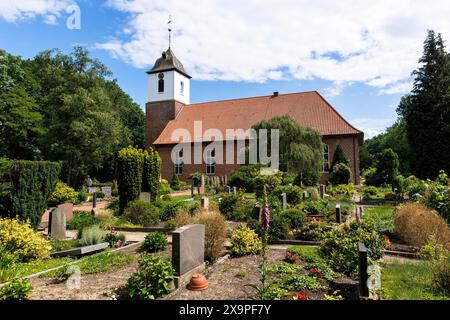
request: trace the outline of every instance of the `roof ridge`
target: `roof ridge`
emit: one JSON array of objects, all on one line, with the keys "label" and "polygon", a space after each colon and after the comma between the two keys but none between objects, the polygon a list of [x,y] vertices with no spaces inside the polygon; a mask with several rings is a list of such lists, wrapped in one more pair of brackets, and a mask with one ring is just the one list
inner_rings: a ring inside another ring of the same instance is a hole
[{"label": "roof ridge", "polygon": [[[222,102],[236,101],[239,100],[247,100],[261,98],[273,97],[273,93],[272,95],[268,95],[258,96],[239,98],[234,98],[221,100],[207,101],[205,102],[193,103],[185,106],[194,106],[206,104]],[[305,94],[312,93],[318,93],[317,91],[313,90],[312,91],[298,92],[287,93],[283,94],[279,94],[278,97],[282,96],[295,95]]]}]

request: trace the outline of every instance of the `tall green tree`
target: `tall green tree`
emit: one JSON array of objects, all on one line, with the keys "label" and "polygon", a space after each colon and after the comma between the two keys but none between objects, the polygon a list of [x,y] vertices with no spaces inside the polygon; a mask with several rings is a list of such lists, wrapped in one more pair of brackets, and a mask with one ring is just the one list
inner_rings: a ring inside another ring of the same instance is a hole
[{"label": "tall green tree", "polygon": [[397,176],[399,172],[398,173],[399,164],[398,155],[391,149],[384,149],[381,153],[377,155],[377,162],[376,169],[381,181],[382,181],[386,184],[394,185],[394,180]]},{"label": "tall green tree", "polygon": [[450,58],[445,48],[444,42],[440,34],[436,35],[434,31],[429,31],[424,44],[424,53],[420,60],[421,66],[412,73],[415,77],[414,88],[408,100],[399,106],[398,113],[406,120],[407,136],[411,152],[411,172],[419,178],[435,178],[441,169],[450,172],[450,143],[444,143],[450,139]]},{"label": "tall green tree", "polygon": [[349,162],[345,155],[342,147],[341,144],[337,144],[336,149],[333,156],[332,167],[333,167],[338,164],[343,164],[348,165],[349,163]]},{"label": "tall green tree", "polygon": [[310,175],[314,171],[319,177],[323,162],[323,148],[322,139],[319,133],[313,129],[301,127],[295,120],[288,116],[280,116],[256,124],[252,127],[258,132],[262,129],[267,129],[269,134],[269,148],[270,146],[270,129],[279,129],[279,152],[280,170],[287,172],[290,168],[302,175],[306,174]]}]

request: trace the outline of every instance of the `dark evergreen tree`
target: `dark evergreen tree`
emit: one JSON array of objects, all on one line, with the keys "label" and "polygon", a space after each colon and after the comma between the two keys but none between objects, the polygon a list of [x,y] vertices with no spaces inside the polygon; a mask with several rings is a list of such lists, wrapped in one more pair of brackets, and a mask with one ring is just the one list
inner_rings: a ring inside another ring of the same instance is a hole
[{"label": "dark evergreen tree", "polygon": [[450,171],[450,127],[450,58],[440,34],[436,35],[433,31],[429,31],[424,44],[424,52],[422,58],[418,61],[423,65],[412,73],[415,77],[414,88],[408,100],[401,104],[398,109],[399,114],[405,119],[411,159],[411,172],[419,178],[435,178],[441,169]]},{"label": "dark evergreen tree", "polygon": [[341,144],[337,144],[336,149],[333,156],[332,167],[333,167],[337,164],[343,164],[348,165],[349,163],[349,162],[345,155],[342,147]]}]

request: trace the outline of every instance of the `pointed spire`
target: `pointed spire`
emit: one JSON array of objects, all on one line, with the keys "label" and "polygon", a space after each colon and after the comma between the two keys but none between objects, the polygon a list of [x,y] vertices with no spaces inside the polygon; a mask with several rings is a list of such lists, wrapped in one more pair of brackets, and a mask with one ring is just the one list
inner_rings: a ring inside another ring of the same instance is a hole
[{"label": "pointed spire", "polygon": [[169,33],[169,49],[171,46],[171,34],[172,30],[171,25],[172,22],[171,15],[169,15],[169,19],[168,23],[169,27],[168,29]]}]

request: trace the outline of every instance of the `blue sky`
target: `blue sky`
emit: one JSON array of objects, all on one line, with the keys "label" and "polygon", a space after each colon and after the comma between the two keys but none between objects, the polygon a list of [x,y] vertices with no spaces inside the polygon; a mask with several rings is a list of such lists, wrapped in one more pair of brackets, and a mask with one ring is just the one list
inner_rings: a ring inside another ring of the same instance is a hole
[{"label": "blue sky", "polygon": [[[192,76],[191,103],[271,94],[274,90],[283,93],[317,90],[350,122],[370,136],[381,132],[397,119],[395,110],[401,98],[411,87],[411,71],[417,67],[427,29],[433,28],[445,36],[450,33],[450,5],[443,1],[436,1],[433,9],[414,1],[403,0],[397,1],[383,0],[376,2],[353,0],[335,1],[249,0],[237,6],[221,0],[208,1],[204,0],[183,1],[167,0],[77,0],[3,0],[0,4],[0,48],[28,59],[45,49],[58,48],[67,53],[77,44],[84,45],[113,72],[121,87],[143,108],[147,95],[147,81],[145,72],[167,46],[167,21],[170,13],[173,21],[173,50]],[[79,6],[81,15],[81,29],[69,29],[66,23],[74,11],[65,11],[72,5]]]}]

